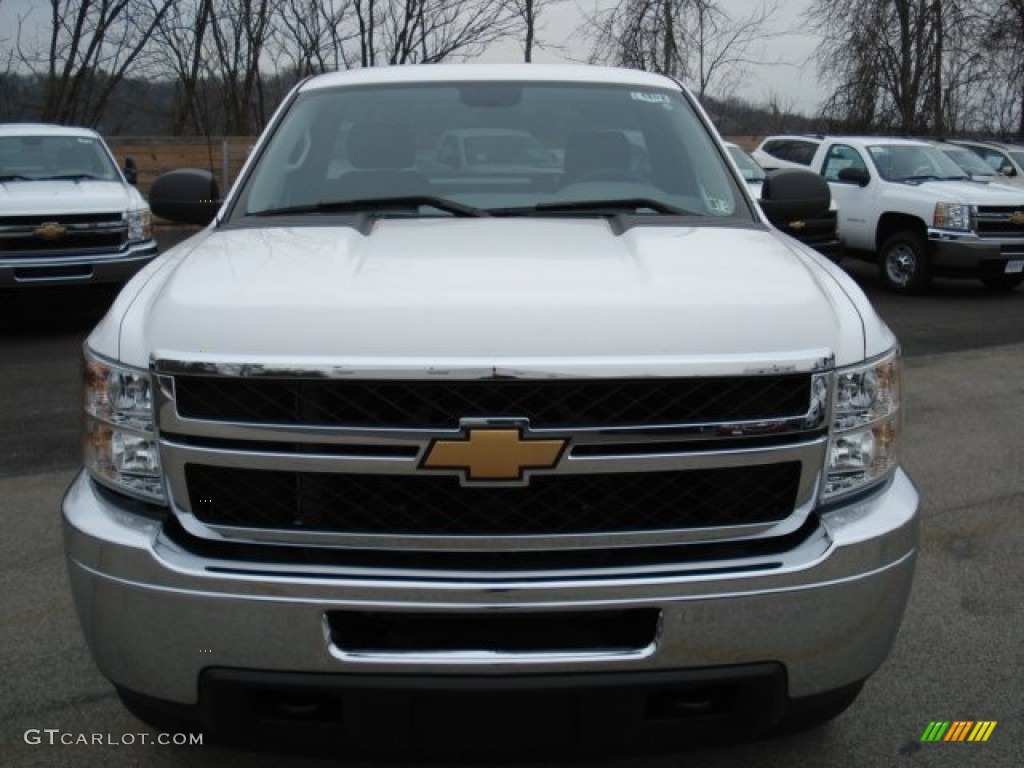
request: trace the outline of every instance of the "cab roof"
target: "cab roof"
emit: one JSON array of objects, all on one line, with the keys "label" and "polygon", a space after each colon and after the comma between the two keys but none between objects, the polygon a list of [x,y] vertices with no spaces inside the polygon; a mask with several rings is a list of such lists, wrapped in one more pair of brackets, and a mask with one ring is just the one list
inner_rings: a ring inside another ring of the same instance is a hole
[{"label": "cab roof", "polygon": [[306,91],[342,86],[378,84],[423,83],[479,81],[604,83],[678,90],[680,85],[668,77],[638,70],[583,65],[488,64],[423,64],[353,69],[315,76],[303,83],[299,90]]}]

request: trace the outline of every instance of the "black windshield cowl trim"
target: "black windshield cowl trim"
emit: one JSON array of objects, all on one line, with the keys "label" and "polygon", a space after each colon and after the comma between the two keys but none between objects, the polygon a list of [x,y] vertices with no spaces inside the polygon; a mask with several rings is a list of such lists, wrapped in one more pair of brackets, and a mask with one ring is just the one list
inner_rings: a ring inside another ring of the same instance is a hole
[{"label": "black windshield cowl trim", "polygon": [[918,185],[925,182],[934,181],[965,181],[972,180],[967,176],[948,176],[946,177],[934,175],[917,175],[910,176],[900,179],[900,182]]},{"label": "black windshield cowl trim", "polygon": [[77,173],[75,174],[65,174],[42,177],[35,180],[42,181],[74,181],[76,182],[86,180],[111,180],[104,177],[89,173]]},{"label": "black windshield cowl trim", "polygon": [[264,217],[333,213],[379,213],[390,208],[428,207],[449,213],[457,217],[468,217],[477,218],[491,216],[489,212],[437,196],[427,195],[413,195],[381,198],[374,198],[328,201],[324,201],[311,205],[285,207],[253,212],[246,215]]},{"label": "black windshield cowl trim", "polygon": [[635,213],[646,208],[658,214],[669,215],[695,216],[699,214],[664,202],[649,198],[623,198],[619,199],[587,200],[546,202],[530,206],[499,209],[491,209],[490,214],[497,216],[513,216],[552,213],[592,213],[596,215],[615,216],[624,213]]},{"label": "black windshield cowl trim", "polygon": [[36,180],[31,177],[27,177],[22,175],[14,174],[0,176],[0,183],[4,183],[12,181],[31,181]]}]

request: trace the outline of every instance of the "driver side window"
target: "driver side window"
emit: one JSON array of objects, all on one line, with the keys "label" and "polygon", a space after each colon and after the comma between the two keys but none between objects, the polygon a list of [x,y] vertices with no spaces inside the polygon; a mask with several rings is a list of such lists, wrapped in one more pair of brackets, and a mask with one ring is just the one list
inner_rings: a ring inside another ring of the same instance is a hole
[{"label": "driver side window", "polygon": [[822,174],[827,181],[838,181],[840,171],[846,168],[856,168],[867,172],[866,164],[857,151],[848,145],[835,145],[830,148],[825,159]]}]

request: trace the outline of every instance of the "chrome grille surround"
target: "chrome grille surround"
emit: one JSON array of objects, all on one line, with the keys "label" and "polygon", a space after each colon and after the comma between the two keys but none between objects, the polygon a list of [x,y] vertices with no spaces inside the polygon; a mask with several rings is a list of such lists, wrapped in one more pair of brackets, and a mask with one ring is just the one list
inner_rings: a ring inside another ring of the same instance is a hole
[{"label": "chrome grille surround", "polygon": [[176,408],[176,377],[200,374],[262,378],[339,378],[348,381],[389,379],[414,385],[418,380],[497,380],[509,374],[527,380],[573,379],[614,380],[637,375],[645,361],[628,361],[610,365],[553,366],[528,362],[506,370],[488,366],[434,366],[424,369],[382,369],[378,366],[308,367],[275,361],[238,363],[227,360],[196,362],[163,355],[150,362],[156,377],[156,413],[161,455],[172,507],[182,527],[191,535],[212,541],[290,544],[402,551],[499,551],[652,546],[755,539],[785,535],[801,528],[814,506],[827,443],[834,363],[828,353],[809,353],[783,363],[765,364],[752,360],[680,361],[660,367],[658,379],[698,369],[704,376],[765,376],[782,372],[803,374],[811,381],[806,411],[799,415],[732,422],[593,426],[553,429],[527,429],[528,437],[565,439],[569,446],[557,466],[542,473],[545,478],[564,476],[611,476],[621,473],[664,473],[794,464],[800,467],[791,513],[775,519],[746,524],[694,526],[671,529],[498,535],[436,535],[207,524],[193,504],[187,478],[189,465],[299,473],[351,473],[368,476],[427,477],[419,465],[432,439],[458,437],[468,425],[491,427],[524,426],[524,419],[476,417],[449,429],[371,428],[314,424],[250,423],[181,417]]}]

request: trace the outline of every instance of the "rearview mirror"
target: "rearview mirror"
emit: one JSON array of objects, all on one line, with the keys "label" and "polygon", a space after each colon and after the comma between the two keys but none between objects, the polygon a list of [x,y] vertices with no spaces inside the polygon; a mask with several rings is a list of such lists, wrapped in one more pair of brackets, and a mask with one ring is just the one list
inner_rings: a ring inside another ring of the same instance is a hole
[{"label": "rearview mirror", "polygon": [[163,174],[154,181],[149,197],[149,202],[152,212],[156,215],[174,222],[203,225],[210,224],[221,205],[219,189],[215,179],[210,172],[198,169],[182,169]]},{"label": "rearview mirror", "polygon": [[766,216],[777,228],[786,229],[789,223],[796,220],[822,218],[828,216],[831,200],[831,193],[827,182],[821,176],[810,171],[799,169],[781,169],[767,174],[762,187],[760,205]]},{"label": "rearview mirror", "polygon": [[870,175],[865,169],[856,167],[846,167],[839,171],[837,177],[839,181],[854,183],[862,187],[866,186],[870,180]]}]

